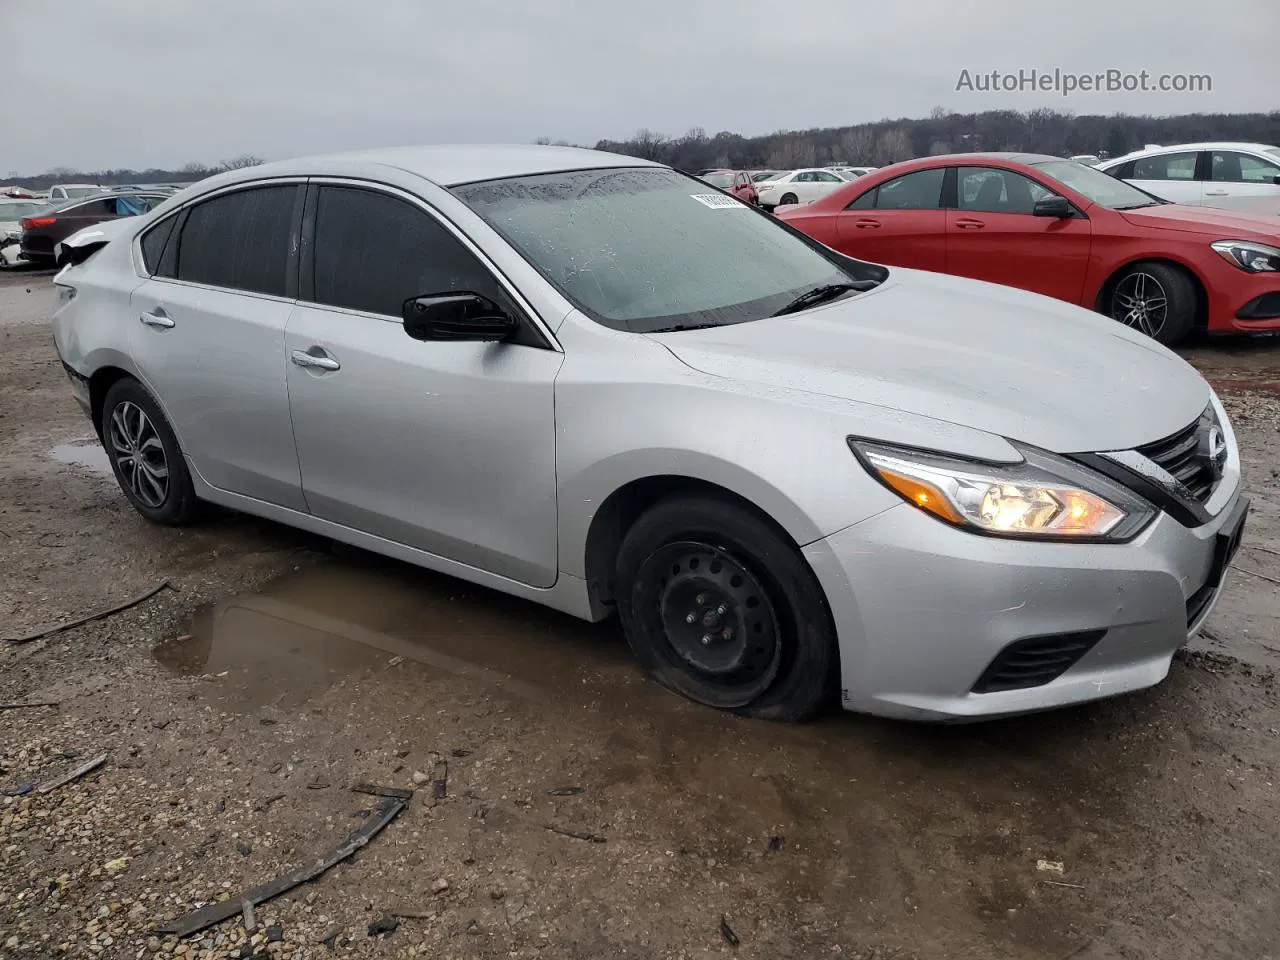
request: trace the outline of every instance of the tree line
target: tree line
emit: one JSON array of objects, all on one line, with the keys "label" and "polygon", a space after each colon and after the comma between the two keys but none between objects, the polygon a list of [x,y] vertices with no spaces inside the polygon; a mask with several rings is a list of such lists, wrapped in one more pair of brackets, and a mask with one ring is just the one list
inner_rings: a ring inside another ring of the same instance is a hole
[{"label": "tree line", "polygon": [[[678,137],[643,128],[627,140],[598,140],[594,148],[662,162],[690,172],[706,168],[787,169],[836,163],[881,166],[919,156],[982,151],[1021,151],[1063,156],[1086,154],[1117,157],[1150,143],[1165,144],[1219,140],[1280,144],[1280,112],[1241,114],[1192,114],[1163,117],[1131,115],[1078,115],[1046,108],[1029,111],[991,111],[963,114],[937,106],[927,118],[883,120],[848,126],[786,131],[751,137],[727,131],[710,135],[702,128],[693,128]],[[176,169],[118,169],[89,172],[59,167],[37,176],[10,175],[6,181],[41,190],[57,182],[85,181],[104,185],[193,181],[224,171],[263,163],[260,157],[246,155],[214,165],[193,162]],[[543,137],[538,143],[570,145],[568,141]]]}]

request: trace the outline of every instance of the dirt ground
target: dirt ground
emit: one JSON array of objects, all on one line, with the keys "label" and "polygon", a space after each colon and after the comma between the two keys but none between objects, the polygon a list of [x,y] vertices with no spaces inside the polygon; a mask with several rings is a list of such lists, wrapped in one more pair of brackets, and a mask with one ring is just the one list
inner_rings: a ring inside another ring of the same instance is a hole
[{"label": "dirt ground", "polygon": [[[215,957],[878,958],[945,960],[1280,957],[1280,690],[1280,341],[1200,342],[1187,353],[1221,390],[1237,425],[1255,508],[1237,569],[1204,637],[1156,690],[1050,715],[960,727],[917,726],[839,714],[800,728],[732,718],[684,703],[641,678],[614,623],[592,626],[502,596],[242,516],[219,514],[183,532],[146,525],[117,492],[51,347],[49,277],[0,274],[0,638],[13,637],[112,605],[166,581],[169,587],[128,611],[30,644],[0,643],[0,703],[55,701],[59,706],[0,710],[0,789],[46,783],[101,753],[106,763],[67,787],[0,799],[0,957]],[[380,799],[349,790],[360,781],[415,790],[406,809],[349,860],[257,910],[252,937],[238,916],[181,941],[152,932],[164,922],[313,860],[376,817]],[[370,924],[401,913],[394,931],[371,937]],[[448,775],[442,799],[429,781]]]}]

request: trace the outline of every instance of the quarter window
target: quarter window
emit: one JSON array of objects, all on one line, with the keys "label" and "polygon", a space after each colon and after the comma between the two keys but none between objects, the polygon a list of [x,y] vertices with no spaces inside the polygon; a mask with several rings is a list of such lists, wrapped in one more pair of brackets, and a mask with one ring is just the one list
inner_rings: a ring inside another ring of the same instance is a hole
[{"label": "quarter window", "polygon": [[142,238],[140,245],[145,268],[148,273],[154,275],[160,272],[160,266],[165,247],[171,236],[178,218],[176,215],[168,217],[147,232]]},{"label": "quarter window", "polygon": [[177,279],[248,292],[280,296],[287,296],[291,243],[294,232],[294,213],[300,185],[290,184],[251,188],[215,197],[191,208],[180,235],[177,259]]},{"label": "quarter window", "polygon": [[404,301],[424,295],[462,291],[477,293],[507,307],[511,303],[492,273],[441,223],[411,203],[377,192],[356,188],[324,186],[320,190],[316,212],[314,278],[314,301],[321,304],[399,318]]}]

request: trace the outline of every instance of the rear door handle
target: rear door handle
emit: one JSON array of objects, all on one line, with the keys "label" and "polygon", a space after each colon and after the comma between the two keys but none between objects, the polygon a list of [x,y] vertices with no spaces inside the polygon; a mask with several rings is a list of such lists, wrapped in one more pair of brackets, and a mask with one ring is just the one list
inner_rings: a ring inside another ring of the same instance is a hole
[{"label": "rear door handle", "polygon": [[175,327],[175,322],[165,314],[163,310],[158,309],[152,313],[142,313],[139,318],[141,323],[154,328],[166,329]]},{"label": "rear door handle", "polygon": [[1206,190],[1204,195],[1211,196],[1228,196],[1229,192],[1223,188],[1218,190]]},{"label": "rear door handle", "polygon": [[317,354],[300,350],[293,350],[291,354],[291,361],[299,367],[332,371],[339,370],[341,366],[338,360],[326,354]]},{"label": "rear door handle", "polygon": [[963,229],[981,229],[985,227],[985,222],[974,219],[959,219],[953,222],[956,227]]}]

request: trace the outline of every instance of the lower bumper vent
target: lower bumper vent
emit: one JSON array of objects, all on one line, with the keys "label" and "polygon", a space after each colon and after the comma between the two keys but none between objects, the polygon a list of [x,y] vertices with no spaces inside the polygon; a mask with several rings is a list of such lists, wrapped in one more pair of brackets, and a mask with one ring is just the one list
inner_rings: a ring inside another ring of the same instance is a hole
[{"label": "lower bumper vent", "polygon": [[1001,651],[985,670],[972,689],[974,693],[988,693],[1036,687],[1050,683],[1079,661],[1105,634],[1106,630],[1098,630],[1027,638],[1013,642]]}]

